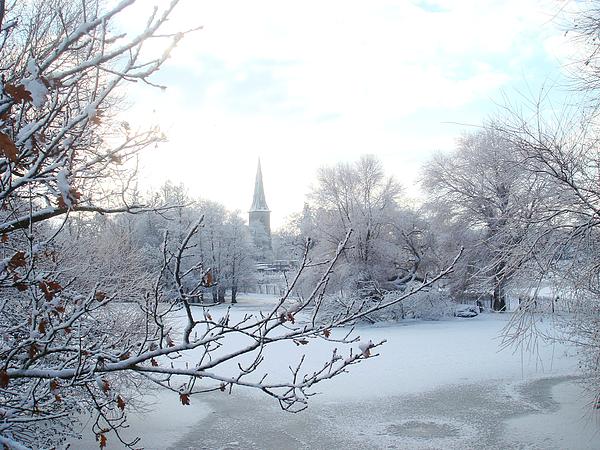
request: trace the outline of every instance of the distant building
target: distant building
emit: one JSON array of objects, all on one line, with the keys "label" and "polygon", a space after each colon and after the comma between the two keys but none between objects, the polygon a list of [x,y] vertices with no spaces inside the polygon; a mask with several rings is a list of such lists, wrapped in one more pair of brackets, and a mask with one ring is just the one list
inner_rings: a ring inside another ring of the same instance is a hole
[{"label": "distant building", "polygon": [[270,221],[270,211],[266,202],[263,183],[260,159],[259,160],[256,175],[253,199],[252,205],[249,212],[249,227],[255,245],[259,253],[259,259],[264,262],[271,262],[273,258]]}]

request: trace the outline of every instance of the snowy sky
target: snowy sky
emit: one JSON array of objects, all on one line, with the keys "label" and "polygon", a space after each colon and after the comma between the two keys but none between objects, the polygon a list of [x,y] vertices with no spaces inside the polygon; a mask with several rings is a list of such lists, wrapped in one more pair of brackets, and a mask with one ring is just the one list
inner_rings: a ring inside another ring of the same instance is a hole
[{"label": "snowy sky", "polygon": [[[537,95],[543,86],[564,87],[563,71],[574,46],[555,17],[571,4],[556,0],[363,0],[184,0],[169,26],[183,28],[200,25],[204,28],[183,40],[155,81],[169,85],[165,92],[142,86],[130,89],[131,122],[160,123],[170,140],[142,157],[142,186],[155,186],[167,179],[187,184],[190,193],[217,201],[245,213],[250,206],[257,160],[261,158],[267,199],[275,228],[281,225],[286,215],[300,210],[318,167],[340,161],[351,161],[366,153],[376,154],[384,163],[387,171],[397,177],[410,195],[415,195],[420,166],[433,151],[451,149],[458,134],[493,113],[508,95],[513,103]],[[129,29],[144,15],[135,10],[123,19]],[[143,0],[142,7],[154,2]]]}]

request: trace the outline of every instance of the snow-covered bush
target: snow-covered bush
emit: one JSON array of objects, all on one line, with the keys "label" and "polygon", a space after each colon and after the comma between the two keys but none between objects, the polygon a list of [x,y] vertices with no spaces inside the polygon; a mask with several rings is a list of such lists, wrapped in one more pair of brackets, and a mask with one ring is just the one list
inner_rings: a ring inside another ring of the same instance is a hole
[{"label": "snow-covered bush", "polygon": [[403,291],[382,292],[381,295],[368,297],[332,295],[326,296],[319,308],[318,318],[321,323],[327,323],[341,314],[347,314],[349,310],[354,314],[361,313],[381,304],[389,304],[385,307],[360,316],[356,321],[365,323],[396,322],[407,319],[437,320],[452,316],[453,312],[452,304],[445,294],[434,288],[420,289],[420,284],[412,283]]},{"label": "snow-covered bush", "polygon": [[453,304],[446,294],[436,289],[431,289],[418,292],[404,301],[403,304],[407,317],[411,315],[415,318],[430,320],[438,320],[453,315]]}]

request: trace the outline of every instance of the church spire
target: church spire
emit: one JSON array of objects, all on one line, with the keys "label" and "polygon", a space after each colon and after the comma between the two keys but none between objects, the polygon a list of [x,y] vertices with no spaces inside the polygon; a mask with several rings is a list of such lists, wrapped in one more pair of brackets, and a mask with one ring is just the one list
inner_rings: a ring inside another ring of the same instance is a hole
[{"label": "church spire", "polygon": [[254,193],[253,200],[250,212],[259,211],[270,211],[267,205],[264,192],[260,159],[259,157],[257,170],[256,175]]}]

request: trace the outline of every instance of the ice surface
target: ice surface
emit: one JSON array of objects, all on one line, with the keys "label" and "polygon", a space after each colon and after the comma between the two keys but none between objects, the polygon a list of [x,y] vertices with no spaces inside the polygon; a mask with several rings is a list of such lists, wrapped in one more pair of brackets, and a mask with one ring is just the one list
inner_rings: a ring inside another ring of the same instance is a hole
[{"label": "ice surface", "polygon": [[597,411],[590,408],[591,397],[589,392],[584,391],[582,386],[573,382],[562,382],[552,386],[551,390],[552,398],[556,403],[549,408],[526,415],[513,418],[507,421],[507,435],[510,440],[523,443],[523,448],[532,449],[562,449],[575,448],[579,450],[591,450],[600,448],[600,417]]},{"label": "ice surface", "polygon": [[[412,321],[404,324],[358,327],[357,334],[362,336],[362,343],[389,341],[376,349],[380,356],[370,358],[333,381],[317,385],[315,390],[322,393],[310,398],[309,409],[299,414],[285,414],[274,400],[254,390],[234,389],[232,395],[219,392],[201,397],[192,397],[190,406],[181,406],[174,394],[163,393],[160,398],[170,398],[170,403],[158,401],[153,420],[145,420],[134,414],[131,433],[139,432],[147,437],[141,444],[147,449],[238,449],[313,449],[364,448],[433,449],[590,448],[590,436],[600,431],[597,422],[593,422],[587,433],[579,432],[576,424],[586,410],[584,397],[570,403],[574,396],[560,393],[572,388],[577,370],[577,362],[572,350],[560,345],[540,344],[535,354],[499,348],[501,331],[509,318],[508,314],[484,314],[469,320],[454,319],[436,322]],[[323,340],[312,340],[304,346],[280,344],[270,347],[256,377],[268,372],[270,380],[289,375],[288,367],[307,351],[309,363],[317,367],[329,356],[334,344]],[[239,303],[231,308],[231,320],[272,307],[278,300],[272,296],[240,296]],[[215,321],[227,311],[225,304],[209,310]],[[560,422],[573,424],[573,433],[561,434]],[[89,440],[89,447],[76,444],[76,448],[96,448],[96,443]],[[225,345],[239,346],[242,340],[232,340]],[[542,325],[551,328],[550,320]],[[192,359],[185,357],[178,364]]]}]

